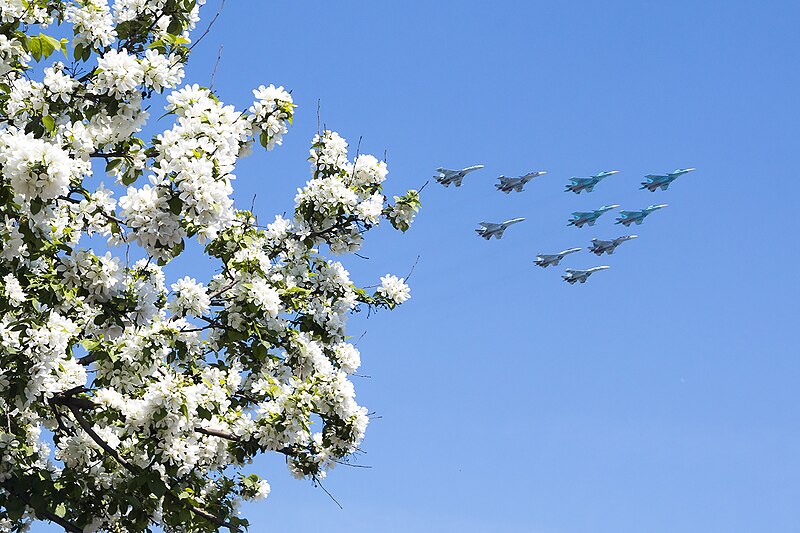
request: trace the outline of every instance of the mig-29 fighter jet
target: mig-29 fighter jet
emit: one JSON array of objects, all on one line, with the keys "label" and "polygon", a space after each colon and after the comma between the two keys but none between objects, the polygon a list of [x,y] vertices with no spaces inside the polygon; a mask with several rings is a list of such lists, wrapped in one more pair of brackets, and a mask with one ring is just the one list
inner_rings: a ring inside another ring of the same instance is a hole
[{"label": "mig-29 fighter jet", "polygon": [[683,175],[696,170],[695,168],[688,168],[684,169],[678,169],[670,173],[663,175],[645,175],[645,181],[641,182],[642,187],[639,189],[647,189],[652,192],[655,192],[659,187],[662,190],[667,190],[669,186],[674,180]]},{"label": "mig-29 fighter jet", "polygon": [[500,183],[496,184],[496,188],[504,193],[509,194],[512,190],[518,192],[522,192],[523,189],[527,182],[546,173],[545,171],[534,171],[536,172],[531,172],[519,177],[515,178],[506,177],[502,175],[498,178]]},{"label": "mig-29 fighter jet", "polygon": [[574,177],[570,178],[571,184],[566,186],[565,192],[571,191],[577,194],[584,190],[588,192],[592,192],[594,187],[603,179],[614,174],[619,173],[619,171],[614,170],[612,171],[604,171],[592,176],[583,178],[579,177]]},{"label": "mig-29 fighter jet", "polygon": [[500,223],[479,222],[480,228],[475,230],[478,235],[488,240],[493,236],[497,239],[502,238],[504,231],[510,226],[526,219],[523,218],[516,218]]},{"label": "mig-29 fighter jet", "polygon": [[581,248],[572,248],[560,252],[556,254],[539,254],[534,262],[538,266],[545,268],[550,265],[557,266],[559,263],[566,255],[577,252],[581,250]]},{"label": "mig-29 fighter jet", "polygon": [[644,209],[637,211],[621,211],[619,216],[616,220],[615,224],[624,224],[626,227],[633,223],[640,225],[647,216],[654,211],[668,206],[665,204],[661,204],[659,205],[652,205]]},{"label": "mig-29 fighter jet", "polygon": [[575,284],[576,282],[585,283],[589,276],[595,272],[606,269],[611,268],[608,266],[600,266],[585,270],[566,269],[566,274],[562,276],[562,279],[571,284]]},{"label": "mig-29 fighter jet", "polygon": [[608,206],[603,206],[596,210],[588,212],[572,212],[573,218],[569,221],[568,225],[573,225],[579,227],[579,228],[588,223],[589,226],[594,226],[595,223],[600,216],[607,211],[620,207],[619,205],[615,204]]},{"label": "mig-29 fighter jet", "polygon": [[608,240],[592,239],[592,246],[587,249],[600,257],[603,253],[613,254],[617,246],[626,241],[637,238],[636,234],[628,236],[622,236],[612,240]]},{"label": "mig-29 fighter jet", "polygon": [[460,170],[445,169],[441,167],[437,169],[438,175],[433,177],[439,182],[447,188],[452,182],[457,187],[461,186],[463,178],[469,173],[484,168],[483,164],[467,167]]}]

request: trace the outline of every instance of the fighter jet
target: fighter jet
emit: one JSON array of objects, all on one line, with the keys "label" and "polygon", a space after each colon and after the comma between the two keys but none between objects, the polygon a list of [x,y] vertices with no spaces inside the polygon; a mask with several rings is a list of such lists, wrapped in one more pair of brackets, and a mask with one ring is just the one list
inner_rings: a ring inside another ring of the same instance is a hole
[{"label": "fighter jet", "polygon": [[558,254],[539,254],[534,262],[538,266],[545,268],[550,265],[557,266],[559,263],[566,255],[577,252],[581,250],[581,248],[572,248],[556,253]]},{"label": "fighter jet", "polygon": [[480,228],[475,230],[478,235],[488,240],[493,236],[497,239],[502,238],[504,231],[510,226],[526,219],[523,218],[516,218],[500,223],[479,222]]},{"label": "fighter jet", "polygon": [[615,224],[624,224],[626,227],[633,223],[640,225],[647,216],[654,211],[668,206],[665,204],[661,204],[659,205],[652,205],[639,211],[621,211],[619,216],[616,220]]},{"label": "fighter jet", "polygon": [[695,168],[688,168],[684,169],[678,169],[670,173],[663,175],[646,175],[644,181],[640,184],[643,186],[639,189],[647,189],[652,192],[655,192],[659,187],[663,190],[667,190],[669,186],[674,180],[683,175],[696,170]]},{"label": "fighter jet", "polygon": [[585,270],[566,269],[566,274],[561,277],[571,285],[577,283],[575,282],[585,283],[589,276],[595,272],[607,269],[610,267],[608,266],[600,266]]},{"label": "fighter jet", "polygon": [[447,188],[452,182],[457,187],[461,186],[463,178],[469,173],[484,168],[484,165],[474,165],[476,166],[467,167],[460,170],[454,170],[442,168],[443,167],[437,168],[438,175],[433,177],[439,182]]},{"label": "fighter jet", "polygon": [[568,225],[573,225],[579,227],[579,228],[588,223],[590,226],[594,226],[598,218],[607,211],[620,207],[619,205],[615,204],[608,206],[603,206],[596,210],[588,212],[572,212],[573,218],[569,221]]},{"label": "fighter jet", "polygon": [[628,236],[622,236],[612,240],[608,240],[592,239],[592,246],[587,249],[599,256],[606,252],[609,255],[613,254],[617,246],[626,241],[637,238],[636,234]]},{"label": "fighter jet", "polygon": [[519,177],[515,178],[506,177],[502,175],[499,178],[500,183],[496,184],[496,188],[504,193],[509,194],[512,190],[518,192],[522,192],[523,189],[527,182],[546,173],[545,171],[534,171],[536,172],[531,172]]},{"label": "fighter jet", "polygon": [[585,190],[588,192],[592,192],[594,187],[603,179],[620,172],[616,170],[612,171],[604,171],[592,176],[583,178],[579,177],[574,177],[570,178],[571,184],[566,186],[565,192],[570,191],[580,194],[581,191]]}]

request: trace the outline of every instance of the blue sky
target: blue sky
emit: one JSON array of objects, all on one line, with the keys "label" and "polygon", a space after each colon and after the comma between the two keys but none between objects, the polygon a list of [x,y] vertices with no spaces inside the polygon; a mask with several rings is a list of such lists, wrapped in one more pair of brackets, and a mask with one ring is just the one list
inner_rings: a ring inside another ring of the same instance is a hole
[{"label": "blue sky", "polygon": [[[362,252],[370,259],[346,258],[354,279],[368,286],[388,271],[404,276],[421,256],[410,280],[413,299],[395,312],[353,317],[350,326],[362,352],[364,378],[357,378],[358,400],[382,417],[370,425],[359,462],[372,469],[340,467],[324,484],[344,507],[342,511],[321,491],[291,477],[276,456],[252,465],[273,484],[269,500],[244,508],[256,531],[514,531],[540,533],[800,532],[800,426],[798,328],[797,154],[800,148],[800,111],[797,101],[800,4],[788,1],[556,2],[409,2],[229,2],[189,64],[187,81],[208,85],[220,44],[224,46],[213,86],[223,101],[245,107],[257,85],[273,83],[290,88],[299,106],[294,127],[279,150],[245,159],[237,166],[237,199],[266,220],[293,207],[294,191],[308,180],[307,148],[317,126],[316,103],[321,100],[322,121],[370,154],[389,154],[389,195],[422,186],[438,166],[486,165],[453,190],[431,182],[423,192],[423,209],[408,235],[380,227]],[[615,202],[631,210],[661,202],[670,204],[630,232],[619,228],[609,213],[593,228],[566,227],[569,213]],[[546,271],[532,265],[534,256],[628,233],[641,236],[602,261],[585,251]],[[688,166],[699,168],[658,193],[637,190],[642,176]],[[485,242],[472,232],[479,220],[498,221],[518,216],[527,217],[500,241]],[[505,195],[494,190],[497,175],[520,175],[531,170],[548,170],[521,194]],[[590,195],[562,192],[569,177],[619,169]],[[564,267],[584,267],[612,265],[583,285],[570,286],[559,280]],[[209,277],[204,266],[185,261],[172,267],[175,273]],[[203,17],[209,21],[219,4],[210,0]]]}]

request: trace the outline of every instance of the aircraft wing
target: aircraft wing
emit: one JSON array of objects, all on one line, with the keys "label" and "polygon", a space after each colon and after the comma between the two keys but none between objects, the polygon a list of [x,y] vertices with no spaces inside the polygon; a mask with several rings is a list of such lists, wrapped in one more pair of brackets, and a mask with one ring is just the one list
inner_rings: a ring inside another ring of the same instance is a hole
[{"label": "aircraft wing", "polygon": [[574,177],[570,178],[570,180],[573,184],[580,185],[592,182],[592,178],[587,178]]},{"label": "aircraft wing", "polygon": [[651,183],[657,180],[661,180],[666,179],[669,177],[665,175],[647,175],[643,177],[647,180],[647,181]]},{"label": "aircraft wing", "polygon": [[634,215],[638,214],[640,212],[634,211],[620,211],[619,214],[621,218],[629,218]]}]

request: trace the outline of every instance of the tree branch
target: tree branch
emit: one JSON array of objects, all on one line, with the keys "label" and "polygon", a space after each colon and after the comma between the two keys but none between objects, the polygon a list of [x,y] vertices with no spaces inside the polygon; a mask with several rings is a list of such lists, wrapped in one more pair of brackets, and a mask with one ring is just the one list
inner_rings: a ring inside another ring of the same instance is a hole
[{"label": "tree branch", "polygon": [[31,500],[26,493],[16,491],[13,484],[8,483],[3,485],[3,488],[8,491],[16,497],[21,500],[28,506],[32,508],[37,516],[40,516],[62,527],[66,531],[72,533],[82,533],[83,529],[79,527],[51,512],[45,509],[37,509],[31,504]]},{"label": "tree branch", "polygon": [[[54,397],[51,402],[64,405],[69,408],[81,428],[89,435],[91,439],[119,464],[129,471],[135,474],[140,474],[139,469],[130,464],[121,457],[118,452],[109,446],[94,430],[91,425],[78,409],[85,408],[93,408],[97,405],[90,400],[85,398],[77,398],[71,395],[71,390]],[[205,510],[193,505],[188,505],[189,510],[194,513],[219,526],[225,527],[231,531],[238,532],[242,531],[237,526],[218,517]],[[176,499],[179,503],[184,504],[172,494],[169,493],[172,498]],[[69,530],[70,531],[82,531],[81,529]]]}]

